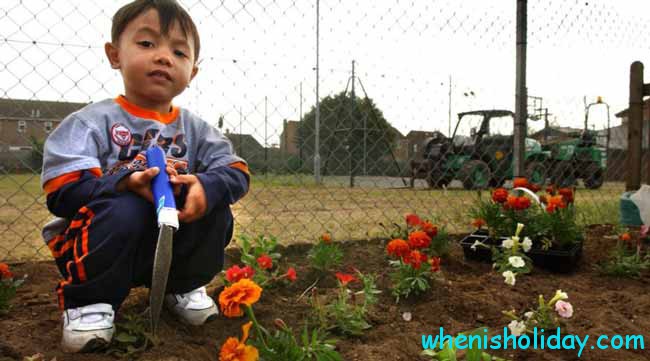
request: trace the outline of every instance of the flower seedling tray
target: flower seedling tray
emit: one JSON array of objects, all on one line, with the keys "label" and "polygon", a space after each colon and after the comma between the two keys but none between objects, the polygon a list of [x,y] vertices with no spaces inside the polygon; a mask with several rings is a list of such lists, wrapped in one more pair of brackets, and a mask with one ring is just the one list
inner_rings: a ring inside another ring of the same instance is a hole
[{"label": "flower seedling tray", "polygon": [[[575,270],[582,255],[582,242],[578,242],[570,248],[566,250],[551,249],[545,250],[534,246],[527,254],[533,262],[534,266],[542,268],[552,272],[561,273],[569,273]],[[463,249],[465,259],[487,263],[492,263],[492,253],[490,249],[478,246],[474,251],[471,247],[477,240],[487,245],[496,245],[498,248],[506,237],[499,237],[498,239],[490,238],[487,232],[481,230],[473,233],[463,238],[460,243]]]},{"label": "flower seedling tray", "polygon": [[574,244],[571,248],[564,250],[553,249],[545,250],[533,247],[527,254],[532,260],[534,265],[552,272],[561,273],[569,273],[575,271],[582,256],[583,243],[581,241]]},{"label": "flower seedling tray", "polygon": [[488,263],[492,263],[492,252],[490,248],[477,246],[475,250],[470,247],[477,241],[481,242],[489,246],[496,245],[494,246],[501,247],[502,239],[495,240],[495,239],[489,237],[487,231],[477,231],[463,238],[460,242],[464,255],[465,259]]}]

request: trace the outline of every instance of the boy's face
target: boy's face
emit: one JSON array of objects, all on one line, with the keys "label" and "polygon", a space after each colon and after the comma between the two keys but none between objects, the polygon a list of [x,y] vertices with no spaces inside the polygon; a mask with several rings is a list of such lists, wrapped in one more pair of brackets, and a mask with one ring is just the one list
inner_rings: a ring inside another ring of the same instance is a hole
[{"label": "boy's face", "polygon": [[106,43],[105,50],[112,67],[121,71],[125,87],[125,95],[129,101],[139,106],[165,113],[168,112],[172,99],[183,91],[198,72],[194,57],[194,42],[192,38],[185,37],[178,22],[171,25],[167,36],[161,35],[158,12],[151,8],[137,17],[128,24],[118,40],[118,44]]}]

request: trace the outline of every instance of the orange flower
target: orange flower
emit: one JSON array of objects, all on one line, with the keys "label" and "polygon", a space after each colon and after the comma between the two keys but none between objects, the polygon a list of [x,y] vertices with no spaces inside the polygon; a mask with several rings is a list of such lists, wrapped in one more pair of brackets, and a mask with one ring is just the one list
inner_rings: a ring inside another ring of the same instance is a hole
[{"label": "orange flower", "polygon": [[503,206],[511,209],[517,209],[517,201],[518,197],[512,195],[508,195],[507,197],[506,204]]},{"label": "orange flower", "polygon": [[436,272],[440,271],[440,264],[441,260],[440,257],[432,257],[430,260],[431,268],[431,272],[435,273]]},{"label": "orange flower", "polygon": [[517,188],[519,187],[524,188],[528,188],[528,183],[526,178],[522,177],[515,177],[513,181],[513,188]]},{"label": "orange flower", "polygon": [[437,235],[438,231],[437,227],[430,222],[428,221],[423,221],[420,225],[422,231],[424,231],[428,236],[433,238]]},{"label": "orange flower", "polygon": [[249,331],[252,325],[251,320],[249,322],[243,325],[242,328],[243,335],[241,341],[234,337],[229,337],[222,346],[219,356],[219,361],[255,361],[259,360],[259,353],[256,348],[245,344],[248,337]]},{"label": "orange flower", "polygon": [[409,234],[408,241],[409,246],[414,249],[419,249],[428,247],[431,243],[431,237],[426,233],[422,231],[414,231]]},{"label": "orange flower", "polygon": [[412,250],[409,254],[403,257],[403,262],[410,265],[415,269],[419,269],[421,267],[421,263],[423,262],[427,262],[427,255],[422,253],[417,250]]},{"label": "orange flower", "polygon": [[243,315],[242,305],[249,306],[249,307],[255,303],[260,299],[262,291],[261,287],[251,280],[244,278],[235,283],[230,286],[228,286],[219,294],[219,303],[223,313],[227,317],[239,317]]},{"label": "orange flower", "polygon": [[482,228],[485,224],[486,226],[486,222],[485,220],[481,218],[476,218],[478,219],[474,219],[471,223],[472,226],[478,229]]},{"label": "orange flower", "polygon": [[297,277],[296,271],[293,267],[289,267],[285,275],[285,277],[291,281],[292,282],[296,281]]},{"label": "orange flower", "polygon": [[252,278],[254,274],[254,270],[251,266],[247,266],[241,269],[238,265],[235,265],[226,270],[226,274],[225,278],[232,283],[236,282],[244,278]]},{"label": "orange flower", "polygon": [[13,273],[11,272],[10,271],[9,266],[5,263],[0,263],[0,279],[10,279],[14,277]]},{"label": "orange flower", "polygon": [[399,239],[392,239],[388,244],[386,250],[388,255],[391,255],[397,257],[402,257],[410,252],[410,248],[408,244],[405,240]]},{"label": "orange flower", "polygon": [[552,213],[558,208],[566,208],[566,204],[565,204],[562,196],[560,195],[556,195],[558,196],[552,196],[548,197],[548,201],[547,205],[546,210],[548,213]]},{"label": "orange flower", "polygon": [[357,280],[357,279],[354,275],[338,272],[336,272],[335,275],[342,285],[345,286],[349,283],[358,281]]},{"label": "orange flower", "polygon": [[273,264],[273,261],[271,257],[265,254],[262,254],[261,256],[257,258],[257,262],[259,266],[263,269],[268,269],[272,268]]},{"label": "orange flower", "polygon": [[321,237],[322,242],[328,244],[332,242],[331,235],[328,233],[323,233]]},{"label": "orange flower", "polygon": [[414,227],[418,225],[422,222],[420,218],[415,214],[407,214],[406,217],[406,222],[408,226]]},{"label": "orange flower", "polygon": [[562,196],[565,203],[569,204],[574,202],[574,197],[573,190],[570,188],[560,188],[558,191],[558,193]]},{"label": "orange flower", "polygon": [[622,241],[629,242],[631,239],[631,235],[629,233],[625,232],[619,236],[619,239]]},{"label": "orange flower", "polygon": [[508,192],[506,189],[502,188],[498,188],[493,191],[492,196],[492,200],[496,203],[505,203],[508,197]]}]

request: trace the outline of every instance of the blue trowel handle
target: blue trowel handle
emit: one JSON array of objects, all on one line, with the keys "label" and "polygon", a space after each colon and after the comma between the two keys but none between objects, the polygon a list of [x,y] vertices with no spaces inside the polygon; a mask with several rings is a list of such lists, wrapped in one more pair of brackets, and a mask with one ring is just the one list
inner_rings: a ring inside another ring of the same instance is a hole
[{"label": "blue trowel handle", "polygon": [[153,179],[151,184],[154,202],[155,203],[159,226],[164,225],[171,226],[178,230],[178,218],[177,211],[172,188],[166,169],[166,159],[163,150],[157,146],[153,146],[148,149],[146,154],[148,167],[159,167],[159,173]]}]

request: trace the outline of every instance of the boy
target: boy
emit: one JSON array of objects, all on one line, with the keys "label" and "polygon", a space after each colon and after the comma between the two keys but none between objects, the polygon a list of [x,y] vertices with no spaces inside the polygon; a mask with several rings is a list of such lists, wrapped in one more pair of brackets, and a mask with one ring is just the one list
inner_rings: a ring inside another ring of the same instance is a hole
[{"label": "boy", "polygon": [[[160,171],[167,171],[175,188],[181,225],[174,238],[173,258],[167,288],[166,307],[181,320],[192,325],[199,325],[218,316],[218,309],[203,287],[223,268],[224,249],[232,237],[233,221],[230,206],[248,191],[249,173],[245,162],[233,154],[231,143],[213,127],[186,110],[172,106],[172,100],[185,89],[196,74],[200,45],[197,29],[187,12],[173,0],[136,0],[118,10],[113,19],[111,43],[105,44],[105,51],[112,68],[121,71],[125,95],[92,104],[68,116],[50,136],[45,145],[41,184],[47,195],[47,207],[58,218],[46,225],[43,234],[63,277],[57,288],[59,305],[63,312],[62,348],[68,352],[91,351],[110,342],[114,331],[114,315],[132,288],[139,285],[150,286],[157,231],[150,181]],[[147,168],[145,153],[150,145],[160,145],[167,155],[167,169]]]}]

